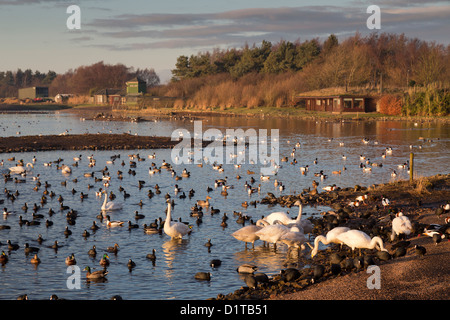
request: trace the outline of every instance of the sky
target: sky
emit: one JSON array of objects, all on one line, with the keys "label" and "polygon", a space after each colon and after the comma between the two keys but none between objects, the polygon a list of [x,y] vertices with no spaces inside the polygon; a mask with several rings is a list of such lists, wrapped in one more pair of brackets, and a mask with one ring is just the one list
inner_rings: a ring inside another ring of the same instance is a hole
[{"label": "sky", "polygon": [[[345,0],[341,1],[321,0],[309,1],[291,0],[229,0],[225,1],[205,0],[67,0],[0,0],[0,71],[26,69],[38,70],[43,73],[51,70],[61,73],[100,61],[111,64],[122,63],[129,67],[155,69],[163,83],[170,78],[170,70],[174,68],[177,57],[216,49],[239,48],[246,44],[259,45],[264,39],[275,43],[281,40],[301,41],[317,38],[323,40],[333,33],[341,40],[358,32],[363,35],[375,32],[403,33],[407,36],[449,45],[450,41],[450,1],[402,0]],[[367,13],[369,5],[377,5],[380,9],[380,30],[367,28],[367,21],[373,12]],[[71,18],[71,13],[66,12],[69,5],[77,5],[80,9],[80,29],[68,29],[67,20]]]}]

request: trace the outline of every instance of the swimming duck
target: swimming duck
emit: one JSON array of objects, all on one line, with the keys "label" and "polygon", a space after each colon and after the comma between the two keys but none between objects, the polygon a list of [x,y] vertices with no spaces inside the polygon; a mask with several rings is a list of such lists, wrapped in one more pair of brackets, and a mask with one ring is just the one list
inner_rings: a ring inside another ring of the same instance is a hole
[{"label": "swimming duck", "polygon": [[76,260],[73,252],[70,256],[66,257],[65,261],[66,265],[74,265],[76,264]]},{"label": "swimming duck", "polygon": [[109,266],[110,262],[109,260],[109,256],[106,254],[105,253],[101,259],[100,258],[99,264],[104,267]]},{"label": "swimming duck", "polygon": [[91,272],[91,270],[89,266],[86,266],[84,270],[85,271],[87,271],[86,276],[89,279],[101,279],[105,278],[105,277],[108,273],[108,271],[106,269],[97,271]]},{"label": "swimming duck", "polygon": [[105,250],[108,252],[117,254],[117,253],[119,250],[119,246],[116,242],[114,245],[115,246],[109,247]]},{"label": "swimming duck", "polygon": [[146,255],[146,258],[154,262],[156,259],[156,251],[157,250],[153,249],[151,255],[150,253]]},{"label": "swimming duck", "polygon": [[34,256],[30,261],[31,263],[36,265],[40,263],[41,261],[39,257],[38,257],[36,253]]}]

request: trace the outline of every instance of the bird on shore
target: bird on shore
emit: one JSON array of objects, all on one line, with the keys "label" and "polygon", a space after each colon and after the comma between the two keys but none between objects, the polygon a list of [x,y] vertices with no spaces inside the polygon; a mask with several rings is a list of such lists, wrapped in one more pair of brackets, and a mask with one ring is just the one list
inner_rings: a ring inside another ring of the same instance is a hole
[{"label": "bird on shore", "polygon": [[[353,253],[356,248],[363,249],[372,249],[376,248],[381,251],[388,251],[384,247],[383,242],[381,238],[377,236],[370,238],[370,236],[363,232],[359,230],[352,230],[345,232],[338,235],[337,239],[343,242],[343,243],[351,248]],[[361,251],[360,254],[361,256]]]},{"label": "bird on shore", "polygon": [[415,251],[417,255],[421,257],[425,256],[425,255],[427,251],[425,247],[419,245],[415,245]]},{"label": "bird on shore", "polygon": [[320,235],[315,238],[314,243],[314,247],[312,251],[311,252],[311,258],[312,258],[317,254],[319,245],[319,242],[321,242],[325,245],[332,243],[338,244],[342,245],[344,243],[336,237],[342,233],[346,232],[350,230],[350,228],[346,227],[336,227],[331,230],[324,236]]},{"label": "bird on shore", "polygon": [[404,213],[400,212],[396,214],[396,218],[394,218],[392,222],[392,227],[391,240],[392,242],[395,238],[395,237],[400,235],[403,234],[407,235],[411,234],[412,230],[412,226],[411,222],[407,216],[406,216],[402,214]]}]

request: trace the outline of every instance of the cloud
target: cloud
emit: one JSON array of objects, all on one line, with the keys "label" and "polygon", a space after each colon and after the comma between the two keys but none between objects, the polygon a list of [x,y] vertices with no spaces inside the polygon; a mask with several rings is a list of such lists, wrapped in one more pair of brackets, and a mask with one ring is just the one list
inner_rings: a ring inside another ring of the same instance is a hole
[{"label": "cloud", "polygon": [[[270,41],[305,39],[317,37],[324,38],[332,33],[344,36],[353,34],[357,32],[368,33],[373,31],[366,28],[366,21],[369,16],[366,11],[368,1],[354,1],[354,6],[312,6],[268,8],[249,8],[219,12],[201,13],[159,13],[121,14],[107,18],[94,19],[86,24],[90,28],[98,31],[99,36],[112,41],[104,45],[96,43],[95,46],[103,46],[113,50],[138,50],[156,48],[177,48],[215,46],[242,46],[245,42],[256,43],[264,39]],[[440,25],[446,24],[450,15],[450,5],[436,5],[428,3],[420,5],[418,0],[413,0],[418,6],[410,6],[398,7],[394,6],[382,7],[381,32],[410,33],[414,36],[422,34],[429,34],[431,27],[435,30],[441,30]],[[447,35],[441,31],[435,38],[447,39]],[[392,2],[403,4],[404,0],[397,0]]]}]

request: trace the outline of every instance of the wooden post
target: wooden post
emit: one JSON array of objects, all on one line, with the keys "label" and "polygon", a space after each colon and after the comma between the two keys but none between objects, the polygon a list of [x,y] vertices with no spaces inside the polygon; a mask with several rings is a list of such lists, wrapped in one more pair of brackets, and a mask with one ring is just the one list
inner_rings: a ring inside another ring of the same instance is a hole
[{"label": "wooden post", "polygon": [[412,182],[414,178],[414,153],[411,152],[410,155],[410,182]]}]

